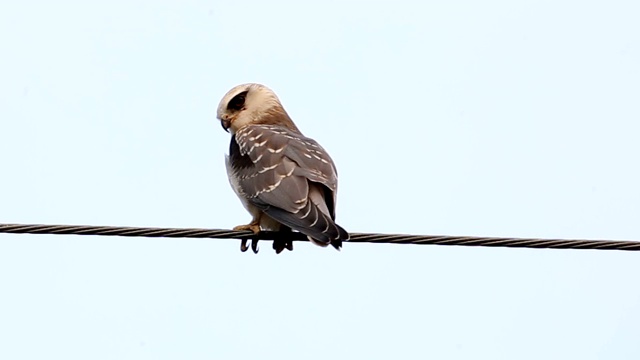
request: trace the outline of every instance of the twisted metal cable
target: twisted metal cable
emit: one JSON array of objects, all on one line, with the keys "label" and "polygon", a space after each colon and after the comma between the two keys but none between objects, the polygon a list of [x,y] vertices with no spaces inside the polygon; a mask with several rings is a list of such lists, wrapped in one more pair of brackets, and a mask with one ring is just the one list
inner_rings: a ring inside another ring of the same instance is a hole
[{"label": "twisted metal cable", "polygon": [[[238,231],[222,229],[182,228],[128,227],[104,226],[64,225],[16,224],[0,224],[0,233],[29,234],[64,234],[87,235],[141,237],[199,238],[234,239],[283,240],[302,241],[308,241],[305,235],[295,232],[262,232],[256,235],[248,231]],[[623,250],[632,251],[640,251],[640,241],[577,240],[559,239],[517,238],[454,236],[422,235],[352,233],[349,242],[354,243],[418,244],[499,247],[571,249]]]}]

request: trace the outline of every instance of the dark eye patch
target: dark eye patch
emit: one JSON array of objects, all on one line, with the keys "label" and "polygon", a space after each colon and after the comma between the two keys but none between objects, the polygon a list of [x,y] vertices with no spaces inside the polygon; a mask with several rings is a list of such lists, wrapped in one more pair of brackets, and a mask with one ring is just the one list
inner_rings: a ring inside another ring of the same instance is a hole
[{"label": "dark eye patch", "polygon": [[237,111],[241,110],[244,106],[246,98],[248,91],[245,91],[238,94],[231,99],[228,104],[227,109]]}]

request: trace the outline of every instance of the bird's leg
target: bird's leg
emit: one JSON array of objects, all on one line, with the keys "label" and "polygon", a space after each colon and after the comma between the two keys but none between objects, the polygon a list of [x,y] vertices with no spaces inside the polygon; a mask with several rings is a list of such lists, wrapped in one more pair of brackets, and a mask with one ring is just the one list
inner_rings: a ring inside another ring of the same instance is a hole
[{"label": "bird's leg", "polygon": [[[256,236],[260,231],[260,217],[254,217],[250,223],[246,225],[239,225],[234,227],[233,230],[238,231],[252,231]],[[254,253],[258,253],[258,248],[257,244],[259,240],[255,237],[251,239],[251,247]],[[241,246],[241,251],[246,252],[249,247],[247,244],[248,239],[242,239]]]}]

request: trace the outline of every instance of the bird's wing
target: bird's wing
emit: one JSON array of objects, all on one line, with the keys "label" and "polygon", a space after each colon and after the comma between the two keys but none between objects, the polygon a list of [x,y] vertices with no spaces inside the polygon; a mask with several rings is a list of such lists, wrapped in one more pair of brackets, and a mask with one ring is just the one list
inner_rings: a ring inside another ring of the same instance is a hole
[{"label": "bird's wing", "polygon": [[342,239],[348,239],[348,234],[333,221],[335,213],[335,197],[337,189],[337,176],[333,162],[326,152],[313,140],[280,126],[264,125],[247,126],[236,133],[231,144],[229,159],[234,179],[240,190],[241,196],[279,222],[303,233],[322,245],[332,244],[338,248]]}]

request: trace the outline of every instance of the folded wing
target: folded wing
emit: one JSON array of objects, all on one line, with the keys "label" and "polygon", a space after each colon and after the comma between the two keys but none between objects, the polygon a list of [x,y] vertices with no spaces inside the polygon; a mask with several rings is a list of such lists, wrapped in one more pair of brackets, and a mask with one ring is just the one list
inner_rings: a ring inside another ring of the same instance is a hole
[{"label": "folded wing", "polygon": [[269,125],[255,125],[247,127],[236,133],[231,145],[230,154],[230,163],[239,188],[248,201],[259,208],[269,216],[285,225],[306,235],[314,242],[322,246],[331,244],[339,250],[343,240],[348,240],[349,236],[347,232],[335,223],[335,202],[337,190],[337,174],[332,160],[318,143],[286,128]]}]

